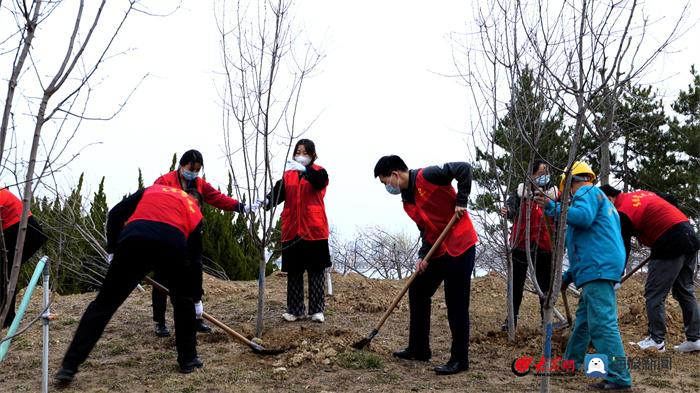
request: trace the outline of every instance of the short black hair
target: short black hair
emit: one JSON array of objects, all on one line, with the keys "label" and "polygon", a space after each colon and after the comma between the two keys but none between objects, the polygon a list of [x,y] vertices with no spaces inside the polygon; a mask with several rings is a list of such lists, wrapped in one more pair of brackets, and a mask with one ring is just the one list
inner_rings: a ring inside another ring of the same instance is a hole
[{"label": "short black hair", "polygon": [[609,197],[616,197],[622,192],[608,184],[599,187],[604,194]]},{"label": "short black hair", "polygon": [[300,139],[296,144],[294,148],[293,154],[295,153],[297,149],[300,145],[304,146],[305,149],[307,154],[312,158],[312,163],[314,162],[317,157],[316,151],[315,144],[312,140],[308,139]]},{"label": "short black hair", "polygon": [[198,163],[203,166],[203,156],[198,150],[192,149],[185,152],[181,157],[179,162],[180,166],[186,166],[192,163]]},{"label": "short black hair", "polygon": [[531,174],[532,175],[533,175],[538,171],[540,166],[544,164],[544,165],[548,166],[549,165],[546,161],[539,159],[535,159],[537,160],[534,160],[532,169]]},{"label": "short black hair", "polygon": [[383,176],[390,176],[391,172],[395,171],[399,171],[403,172],[408,171],[408,168],[404,161],[400,157],[396,155],[390,155],[381,157],[376,164],[374,170],[374,177]]}]

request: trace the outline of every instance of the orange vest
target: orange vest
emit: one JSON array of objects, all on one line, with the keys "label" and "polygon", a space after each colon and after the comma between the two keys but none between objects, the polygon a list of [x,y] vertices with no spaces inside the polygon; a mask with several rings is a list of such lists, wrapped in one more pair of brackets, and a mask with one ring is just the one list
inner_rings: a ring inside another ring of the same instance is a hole
[{"label": "orange vest", "polygon": [[640,242],[647,247],[651,247],[655,241],[669,229],[676,224],[688,221],[688,218],[677,208],[653,192],[645,191],[637,191],[629,193],[620,193],[615,200],[615,206],[618,211],[628,216],[634,228],[634,234]]},{"label": "orange vest", "polygon": [[164,223],[176,228],[182,232],[186,239],[199,224],[202,219],[202,214],[195,199],[182,190],[166,186],[154,185],[146,189],[134,212],[127,221],[126,225],[137,220],[144,220]]},{"label": "orange vest", "polygon": [[[329,238],[328,220],[325,211],[324,199],[326,188],[317,191],[304,177],[299,178],[299,171],[288,170],[284,173],[283,180],[285,191],[284,207],[281,216],[281,241],[289,241],[298,236],[305,240],[324,240]],[[311,166],[316,170],[322,170],[323,168],[315,164]]]},{"label": "orange vest", "polygon": [[[2,221],[2,230],[4,230],[20,221],[23,205],[22,201],[7,189],[4,188],[0,190],[0,217]],[[28,215],[31,216],[31,211]]]},{"label": "orange vest", "polygon": [[[433,245],[454,214],[456,205],[456,192],[451,185],[441,186],[430,183],[423,177],[423,169],[420,169],[416,175],[415,188],[415,204],[404,202],[404,209],[421,230],[426,241]],[[454,257],[461,255],[478,242],[478,238],[469,216],[465,215],[454,225],[433,257],[438,257],[446,253]]]}]

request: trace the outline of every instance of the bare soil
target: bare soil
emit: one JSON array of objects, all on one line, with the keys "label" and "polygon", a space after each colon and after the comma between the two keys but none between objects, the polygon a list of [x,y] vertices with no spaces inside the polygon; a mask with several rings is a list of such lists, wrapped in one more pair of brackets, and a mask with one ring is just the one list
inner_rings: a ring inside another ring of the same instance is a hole
[{"label": "bare soil", "polygon": [[[279,272],[268,277],[263,345],[271,349],[285,349],[284,353],[273,356],[259,356],[215,328],[213,333],[198,335],[198,350],[205,367],[189,375],[178,374],[174,338],[156,338],[152,330],[149,287],[144,293],[135,290],[111,321],[95,349],[66,392],[258,392],[262,391],[323,392],[394,392],[425,391],[526,392],[539,390],[539,378],[532,375],[517,377],[510,371],[513,360],[525,355],[539,359],[542,345],[536,297],[530,293],[524,298],[516,341],[512,344],[500,330],[505,314],[505,283],[501,278],[490,275],[472,280],[470,370],[453,376],[436,376],[431,368],[449,359],[450,336],[442,290],[438,290],[433,302],[431,345],[434,357],[429,363],[392,359],[392,351],[403,348],[408,340],[408,306],[405,298],[366,351],[358,354],[349,346],[368,334],[402,285],[401,281],[370,280],[357,275],[333,275],[334,296],[327,298],[326,323],[320,324],[307,320],[291,323],[281,320],[286,304],[286,276]],[[632,370],[635,392],[700,392],[700,353],[677,354],[670,348],[684,340],[681,312],[676,302],[669,297],[667,304],[667,352],[660,354],[643,353],[627,344],[645,337],[646,327],[643,293],[644,276],[640,275],[627,282],[619,292],[619,319],[627,356],[646,357],[671,356],[671,370]],[[253,338],[258,282],[228,282],[205,277],[205,310],[246,336]],[[0,392],[37,392],[41,385],[41,329],[38,325],[13,341],[9,354],[0,367]],[[50,374],[54,374],[84,310],[96,294],[56,297],[52,311],[58,316],[51,324]],[[552,377],[552,391],[582,392],[592,380],[582,375]],[[562,355],[568,336],[568,329],[556,330],[553,339],[553,355]],[[39,294],[35,294],[29,314],[36,315],[40,301]],[[569,295],[573,313],[577,299]],[[169,310],[168,319],[172,328],[172,314]]]}]

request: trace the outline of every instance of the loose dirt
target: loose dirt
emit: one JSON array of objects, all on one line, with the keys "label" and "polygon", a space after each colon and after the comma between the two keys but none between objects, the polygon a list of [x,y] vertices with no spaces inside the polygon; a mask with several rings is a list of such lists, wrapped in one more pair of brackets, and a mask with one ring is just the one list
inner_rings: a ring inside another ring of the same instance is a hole
[{"label": "loose dirt", "polygon": [[[401,392],[424,391],[519,392],[539,391],[539,378],[532,375],[517,377],[510,371],[513,360],[522,356],[540,357],[542,343],[536,297],[529,293],[524,299],[515,343],[499,330],[505,316],[505,282],[494,274],[472,280],[470,370],[453,376],[437,377],[431,369],[449,359],[450,336],[443,293],[440,288],[433,299],[431,344],[434,358],[429,362],[413,362],[393,359],[390,352],[406,346],[408,338],[408,306],[405,298],[366,351],[359,354],[349,347],[370,332],[403,284],[399,281],[372,280],[353,274],[347,276],[333,275],[334,295],[327,298],[326,322],[321,324],[305,320],[289,323],[280,318],[286,307],[286,275],[274,272],[267,280],[265,328],[261,343],[269,349],[285,349],[283,354],[260,357],[219,330],[198,336],[198,351],[206,366],[192,374],[182,375],[177,372],[174,338],[156,338],[152,331],[149,286],[145,292],[134,291],[109,324],[97,346],[66,392],[258,392],[262,391],[323,392]],[[682,317],[678,304],[671,297],[667,302],[667,353],[647,355],[626,343],[644,338],[646,329],[643,293],[644,275],[639,275],[624,284],[618,298],[621,333],[628,356],[654,358],[671,356],[671,370],[632,370],[635,392],[700,392],[700,353],[676,354],[670,348],[684,340]],[[225,282],[206,276],[204,310],[251,339],[254,334],[258,282]],[[41,385],[41,329],[38,325],[13,341],[8,357],[0,366],[0,392],[37,392]],[[50,374],[54,374],[84,310],[95,294],[56,297],[52,310],[59,317],[51,323]],[[584,390],[591,379],[578,375],[552,377],[552,391],[576,392]],[[563,354],[569,330],[554,331],[552,351],[555,356]],[[36,315],[41,299],[36,293],[28,313]],[[577,301],[571,294],[569,298],[574,313]],[[172,328],[172,313],[169,306],[168,323]]]}]

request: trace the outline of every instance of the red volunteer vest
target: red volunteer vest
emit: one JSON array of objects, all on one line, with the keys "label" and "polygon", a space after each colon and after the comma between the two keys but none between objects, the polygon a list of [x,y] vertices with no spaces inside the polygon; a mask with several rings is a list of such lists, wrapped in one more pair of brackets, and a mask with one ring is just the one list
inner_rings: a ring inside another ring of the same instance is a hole
[{"label": "red volunteer vest", "polygon": [[[0,217],[2,221],[2,230],[4,230],[20,221],[23,207],[22,201],[8,190],[5,188],[0,190]],[[31,216],[31,211],[28,215]]]},{"label": "red volunteer vest", "polygon": [[195,229],[202,219],[202,215],[195,199],[182,190],[166,186],[155,185],[146,189],[134,212],[131,217],[127,220],[126,225],[137,220],[144,220],[164,223],[173,226],[182,232],[187,240],[190,233]]},{"label": "red volunteer vest", "polygon": [[[329,233],[327,217],[325,211],[324,199],[326,188],[318,191],[303,177],[300,179],[298,171],[289,170],[284,173],[283,178],[285,193],[284,207],[281,216],[282,241],[291,241],[297,236],[305,240],[323,240],[328,239]],[[324,169],[316,164],[311,165],[316,170]]]},{"label": "red volunteer vest", "polygon": [[[443,186],[432,184],[423,177],[423,169],[420,169],[416,177],[415,192],[415,204],[404,202],[404,209],[412,220],[416,223],[423,233],[425,240],[433,245],[454,214],[456,203],[456,192],[451,185]],[[446,253],[454,257],[461,255],[476,243],[478,239],[469,216],[465,215],[455,224],[433,257],[439,257]]]},{"label": "red volunteer vest", "polygon": [[676,224],[688,221],[688,218],[678,209],[656,194],[652,192],[642,191],[627,193],[620,193],[617,197],[614,205],[618,211],[628,216],[632,223],[634,230],[634,234],[640,242],[647,247],[651,247],[655,241],[669,229]]},{"label": "red volunteer vest", "polygon": [[[511,232],[511,240],[517,249],[526,250],[527,211],[529,207],[530,211],[530,243],[535,242],[540,250],[547,251],[551,251],[551,242],[548,230],[545,224],[545,218],[542,210],[539,205],[530,199],[522,198],[521,200],[519,213]],[[547,225],[553,230],[551,220]]]}]

